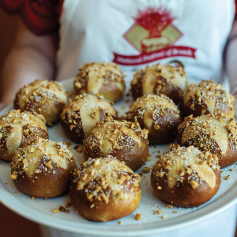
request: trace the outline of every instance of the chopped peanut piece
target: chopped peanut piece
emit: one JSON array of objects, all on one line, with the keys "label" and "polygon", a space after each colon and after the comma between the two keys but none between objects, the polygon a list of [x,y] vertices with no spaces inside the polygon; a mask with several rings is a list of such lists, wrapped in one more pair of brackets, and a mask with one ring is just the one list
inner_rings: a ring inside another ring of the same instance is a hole
[{"label": "chopped peanut piece", "polygon": [[231,175],[227,175],[224,179],[226,180],[230,179]]},{"label": "chopped peanut piece", "polygon": [[138,220],[142,220],[142,215],[143,214],[139,213],[137,215],[136,213],[135,219]]},{"label": "chopped peanut piece", "polygon": [[167,207],[171,208],[175,207],[171,204],[168,204]]},{"label": "chopped peanut piece", "polygon": [[163,212],[159,207],[158,211],[157,211],[152,214],[156,215],[157,214],[161,214]]},{"label": "chopped peanut piece", "polygon": [[193,180],[191,180],[190,183],[193,189],[197,188],[199,185],[199,183]]},{"label": "chopped peanut piece", "polygon": [[66,201],[65,204],[65,208],[67,208],[71,206],[71,202],[70,201]]},{"label": "chopped peanut piece", "polygon": [[144,167],[143,170],[144,173],[149,173],[150,172],[150,168],[148,167]]},{"label": "chopped peanut piece", "polygon": [[11,176],[11,177],[13,180],[17,179],[17,175],[13,173]]},{"label": "chopped peanut piece", "polygon": [[52,212],[54,213],[58,213],[59,211],[59,209],[55,208],[55,210],[54,208]]}]

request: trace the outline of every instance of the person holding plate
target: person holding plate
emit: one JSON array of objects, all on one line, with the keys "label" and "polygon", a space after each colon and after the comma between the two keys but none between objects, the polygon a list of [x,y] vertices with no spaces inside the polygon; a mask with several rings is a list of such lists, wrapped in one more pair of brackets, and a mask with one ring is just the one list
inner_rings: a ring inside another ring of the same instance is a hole
[{"label": "person holding plate", "polygon": [[[97,61],[116,62],[125,73],[159,63],[180,65],[184,67],[188,77],[196,80],[207,79],[213,79],[217,82],[225,83],[227,77],[231,89],[231,93],[237,97],[237,69],[236,65],[237,59],[237,27],[236,6],[234,0],[195,0],[191,1],[185,0],[133,0],[125,1],[105,0],[101,1],[95,0],[54,0],[50,1],[42,0],[0,0],[0,6],[10,14],[19,13],[21,17],[17,34],[14,44],[4,64],[1,85],[1,98],[0,109],[13,101],[16,91],[23,86],[39,78],[59,81],[65,79],[74,77],[79,67],[86,63]],[[236,206],[231,206],[224,211],[206,220],[178,230],[159,234],[161,236],[234,236],[236,221]],[[84,236],[77,234],[44,227],[45,236]]]}]

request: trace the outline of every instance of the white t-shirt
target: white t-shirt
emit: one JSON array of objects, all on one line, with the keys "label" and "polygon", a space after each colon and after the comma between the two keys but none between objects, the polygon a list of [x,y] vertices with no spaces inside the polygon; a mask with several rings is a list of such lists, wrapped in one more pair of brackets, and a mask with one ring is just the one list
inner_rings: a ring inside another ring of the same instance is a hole
[{"label": "white t-shirt", "polygon": [[58,80],[69,78],[74,76],[78,70],[79,66],[86,62],[98,61],[115,62],[119,64],[121,69],[125,71],[142,68],[149,64],[150,65],[160,62],[164,64],[173,61],[177,61],[184,66],[189,78],[198,79],[213,79],[219,82],[223,76],[223,51],[233,23],[235,11],[235,4],[234,0],[104,0],[100,1],[96,0],[64,0],[63,9],[60,21],[61,25],[60,32],[60,48],[58,52],[57,59]]}]

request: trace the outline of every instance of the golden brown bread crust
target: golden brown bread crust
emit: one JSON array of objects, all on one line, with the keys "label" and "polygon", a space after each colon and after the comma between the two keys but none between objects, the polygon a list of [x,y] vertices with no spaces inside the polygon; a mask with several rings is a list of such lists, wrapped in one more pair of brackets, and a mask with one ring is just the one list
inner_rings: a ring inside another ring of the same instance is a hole
[{"label": "golden brown bread crust", "polygon": [[11,177],[16,187],[22,192],[32,196],[38,197],[49,198],[63,195],[64,193],[68,191],[69,187],[70,180],[72,176],[72,171],[77,168],[74,156],[69,151],[65,145],[59,142],[56,143],[48,140],[43,139],[39,139],[27,147],[20,148],[16,151],[14,155],[13,160],[10,165],[11,167]]},{"label": "golden brown bread crust", "polygon": [[223,168],[231,165],[237,161],[237,143],[236,139],[237,133],[237,125],[233,119],[219,114],[211,114],[207,115],[203,115],[199,117],[193,118],[192,116],[186,117],[184,122],[178,127],[177,142],[179,144],[186,147],[192,145],[196,147],[201,151],[209,151],[214,154],[218,155],[219,163],[220,167]]},{"label": "golden brown bread crust", "polygon": [[142,69],[138,72],[134,74],[134,77],[131,83],[131,87],[132,95],[135,101],[139,97],[149,94],[154,94],[159,95],[163,94],[167,96],[172,99],[175,103],[179,103],[182,98],[184,90],[188,84],[188,79],[185,72],[183,68],[181,67],[176,68],[169,65],[164,65],[159,64],[152,66],[148,66],[144,69]]},{"label": "golden brown bread crust", "polygon": [[123,96],[125,88],[124,76],[122,71],[119,69],[117,64],[111,63],[107,63],[103,62],[103,63],[94,62],[92,63],[85,63],[79,70],[77,74],[74,79],[74,87],[76,95],[88,93],[93,95],[98,94],[103,96],[107,99],[114,102],[121,100]]},{"label": "golden brown bread crust", "polygon": [[36,113],[24,112],[20,112],[20,110],[11,110],[6,114],[0,117],[0,159],[7,161],[11,161],[13,157],[15,149],[31,144],[33,141],[39,137],[46,139],[48,139],[48,133],[47,128],[45,125],[45,120],[43,116]]},{"label": "golden brown bread crust", "polygon": [[60,119],[60,115],[64,106],[67,102],[67,96],[62,87],[60,83],[43,80],[37,80],[27,85],[26,85],[17,92],[14,102],[14,108],[19,109],[23,111],[34,111],[44,116],[46,120],[46,125],[51,125],[55,123]]},{"label": "golden brown bread crust", "polygon": [[90,159],[81,166],[78,170],[73,173],[74,178],[72,180],[70,185],[69,194],[72,204],[81,215],[88,220],[100,222],[104,222],[119,219],[132,213],[139,205],[141,198],[141,191],[139,183],[140,179],[139,175],[133,173],[132,170],[115,158],[109,156],[105,158]]},{"label": "golden brown bread crust", "polygon": [[151,175],[151,184],[155,193],[159,198],[167,203],[182,207],[193,207],[198,206],[208,201],[215,195],[219,188],[221,183],[221,173],[219,169],[217,157],[209,152],[201,152],[196,148],[192,147],[185,148],[178,145],[175,149],[175,147],[161,157],[154,166]]},{"label": "golden brown bread crust", "polygon": [[183,100],[180,106],[180,109],[184,117],[193,114],[194,118],[195,117],[212,113],[222,113],[230,117],[234,118],[234,97],[222,88],[222,86],[220,83],[216,83],[212,80],[208,81],[203,80],[198,84],[190,85],[186,90],[184,94]]},{"label": "golden brown bread crust", "polygon": [[166,143],[171,141],[175,139],[178,125],[182,122],[181,114],[178,108],[171,99],[164,95],[146,95],[136,99],[136,101],[131,104],[126,118],[128,121],[137,122],[139,123],[142,129],[147,129],[149,132],[148,137],[149,143]]},{"label": "golden brown bread crust", "polygon": [[53,164],[52,165],[52,170],[48,169],[48,171],[53,171],[57,172],[55,174],[46,172],[38,173],[40,174],[35,174],[31,177],[27,175],[21,175],[15,180],[13,180],[13,182],[18,189],[22,192],[31,196],[43,198],[49,198],[61,196],[67,192],[68,192],[69,188],[70,181],[72,177],[72,171],[77,168],[76,164],[74,163],[70,163],[67,170],[57,167]]},{"label": "golden brown bread crust", "polygon": [[100,157],[106,157],[107,155],[111,155],[115,157],[121,161],[124,161],[126,165],[134,171],[141,167],[146,161],[149,154],[149,148],[148,144],[147,135],[148,131],[146,129],[142,130],[141,129],[138,123],[134,123],[125,121],[120,122],[116,121],[112,121],[110,122],[106,122],[97,126],[92,131],[83,141],[83,152],[84,158],[86,161],[89,157],[93,158]]},{"label": "golden brown bread crust", "polygon": [[93,129],[96,125],[104,121],[109,121],[117,118],[116,110],[112,107],[113,103],[96,95],[83,94],[77,96],[72,100],[68,102],[66,106],[65,106],[61,115],[61,124],[64,132],[68,137],[70,139],[75,142],[82,142],[84,136],[89,134]]}]

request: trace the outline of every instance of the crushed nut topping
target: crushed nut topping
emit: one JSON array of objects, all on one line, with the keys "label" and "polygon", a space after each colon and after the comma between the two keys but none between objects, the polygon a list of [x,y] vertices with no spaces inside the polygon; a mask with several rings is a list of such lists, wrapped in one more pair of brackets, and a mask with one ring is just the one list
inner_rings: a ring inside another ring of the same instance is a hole
[{"label": "crushed nut topping", "polygon": [[12,110],[0,117],[0,150],[4,149],[7,143],[7,152],[10,160],[13,155],[15,150],[21,146],[25,145],[25,143],[30,144],[39,137],[48,138],[48,133],[47,129],[45,125],[45,119],[40,115],[34,112],[20,112],[20,110]]},{"label": "crushed nut topping", "polygon": [[224,179],[226,180],[230,179],[231,175],[227,175]]},{"label": "crushed nut topping", "polygon": [[223,89],[221,84],[220,83],[216,83],[215,84],[213,80],[208,81],[202,80],[201,83],[197,84],[190,85],[185,91],[184,101],[184,105],[192,110],[196,110],[195,104],[196,105],[198,105],[198,109],[199,111],[201,105],[202,113],[202,114],[206,114],[218,112],[222,112],[227,114],[232,117],[234,117],[234,107],[233,103],[234,101],[234,97],[229,93]]},{"label": "crushed nut topping", "polygon": [[[129,168],[121,162],[112,156],[108,156],[104,158],[91,159],[81,164],[81,166],[78,170],[73,173],[73,182],[76,183],[76,189],[82,192],[85,192],[88,200],[98,200],[99,202],[103,202],[108,203],[111,198],[116,199],[127,200],[130,193],[140,190],[139,182],[140,180],[134,172]],[[83,178],[86,176],[86,179]]]},{"label": "crushed nut topping", "polygon": [[55,210],[54,208],[52,212],[55,213],[59,213],[60,212],[59,209],[55,208]]},{"label": "crushed nut topping", "polygon": [[184,179],[187,179],[190,184],[194,189],[198,187],[199,183],[205,181],[212,189],[215,185],[216,181],[216,176],[213,170],[219,170],[218,160],[216,156],[207,151],[208,152],[201,152],[196,148],[192,146],[188,147],[183,147],[171,145],[171,150],[165,153],[158,160],[154,166],[152,172],[152,176],[156,180],[157,184],[157,189],[161,189],[161,186],[158,186],[160,179],[167,180],[168,186],[171,188],[182,183]]},{"label": "crushed nut topping", "polygon": [[153,213],[154,215],[163,213],[163,212],[159,207],[158,211],[157,211]]},{"label": "crushed nut topping", "polygon": [[150,167],[144,167],[143,170],[144,173],[149,173],[150,171]]},{"label": "crushed nut topping", "polygon": [[168,90],[171,88],[179,88],[180,98],[182,97],[184,91],[188,84],[188,79],[186,75],[185,71],[183,67],[173,67],[170,65],[165,65],[157,64],[153,66],[148,66],[135,73],[132,82],[131,81],[132,92],[135,91],[138,84],[142,84],[142,91],[139,91],[140,96],[148,94],[155,94],[159,95],[161,94],[165,94],[166,90]]},{"label": "crushed nut topping", "polygon": [[138,123],[134,123],[125,121],[120,122],[118,121],[107,122],[99,125],[83,140],[83,148],[87,154],[91,157],[97,157],[106,155],[110,152],[117,149],[120,150],[124,149],[125,150],[131,151],[138,147],[140,147],[142,142],[146,142],[148,145],[147,136],[147,130],[145,129],[141,130],[141,129]]},{"label": "crushed nut topping", "polygon": [[41,80],[38,79],[31,83],[18,90],[16,98],[17,107],[18,107],[27,111],[35,111],[40,114],[44,114],[44,111],[42,111],[41,106],[47,106],[49,107],[56,103],[66,104],[67,102],[67,96],[61,84],[55,81]]},{"label": "crushed nut topping", "polygon": [[168,204],[167,207],[172,209],[174,207],[173,204]]},{"label": "crushed nut topping", "polygon": [[150,130],[153,126],[154,130],[158,130],[165,125],[163,120],[167,121],[169,125],[168,124],[169,127],[176,126],[180,123],[174,124],[176,120],[181,122],[181,117],[180,112],[178,108],[173,101],[166,96],[164,95],[147,95],[138,98],[130,105],[130,109],[127,113],[127,120],[135,122],[140,121],[141,126]]},{"label": "crushed nut topping", "polygon": [[[118,65],[114,63],[107,63],[103,62],[101,63],[97,62],[93,62],[91,63],[86,63],[81,67],[80,67],[78,72],[74,79],[74,87],[77,94],[82,94],[86,93],[96,95],[94,94],[99,94],[99,93],[103,87],[109,85],[107,84],[112,84],[112,87],[115,87],[120,93],[122,97],[125,87],[124,78],[125,76],[121,70],[119,70]],[[105,93],[105,97],[107,96]]]},{"label": "crushed nut topping", "polygon": [[64,126],[69,127],[72,132],[80,136],[81,134],[88,135],[97,124],[106,121],[110,121],[117,118],[117,114],[113,107],[109,101],[97,95],[82,94],[84,95],[77,95],[74,99],[70,100],[64,108],[61,116]]},{"label": "crushed nut topping", "polygon": [[142,214],[141,213],[137,213],[135,217],[136,220],[142,220]]},{"label": "crushed nut topping", "polygon": [[[54,169],[56,167],[67,169],[69,163],[75,162],[75,158],[72,153],[71,154],[66,145],[60,142],[55,143],[46,139],[38,139],[30,145],[26,147],[20,148],[15,152],[12,162],[10,163],[12,175],[11,174],[12,179],[16,179],[18,175],[22,176],[26,174],[31,177],[36,174],[43,173],[51,173],[55,174]],[[32,148],[34,148],[32,153]]]},{"label": "crushed nut topping", "polygon": [[236,123],[232,118],[225,116],[221,114],[210,114],[208,115],[203,115],[199,117],[194,118],[192,115],[185,118],[185,121],[179,125],[178,130],[178,142],[182,145],[186,144],[191,145],[198,147],[202,150],[209,151],[217,155],[222,154],[227,154],[229,145],[233,149],[237,149],[237,127]]}]

